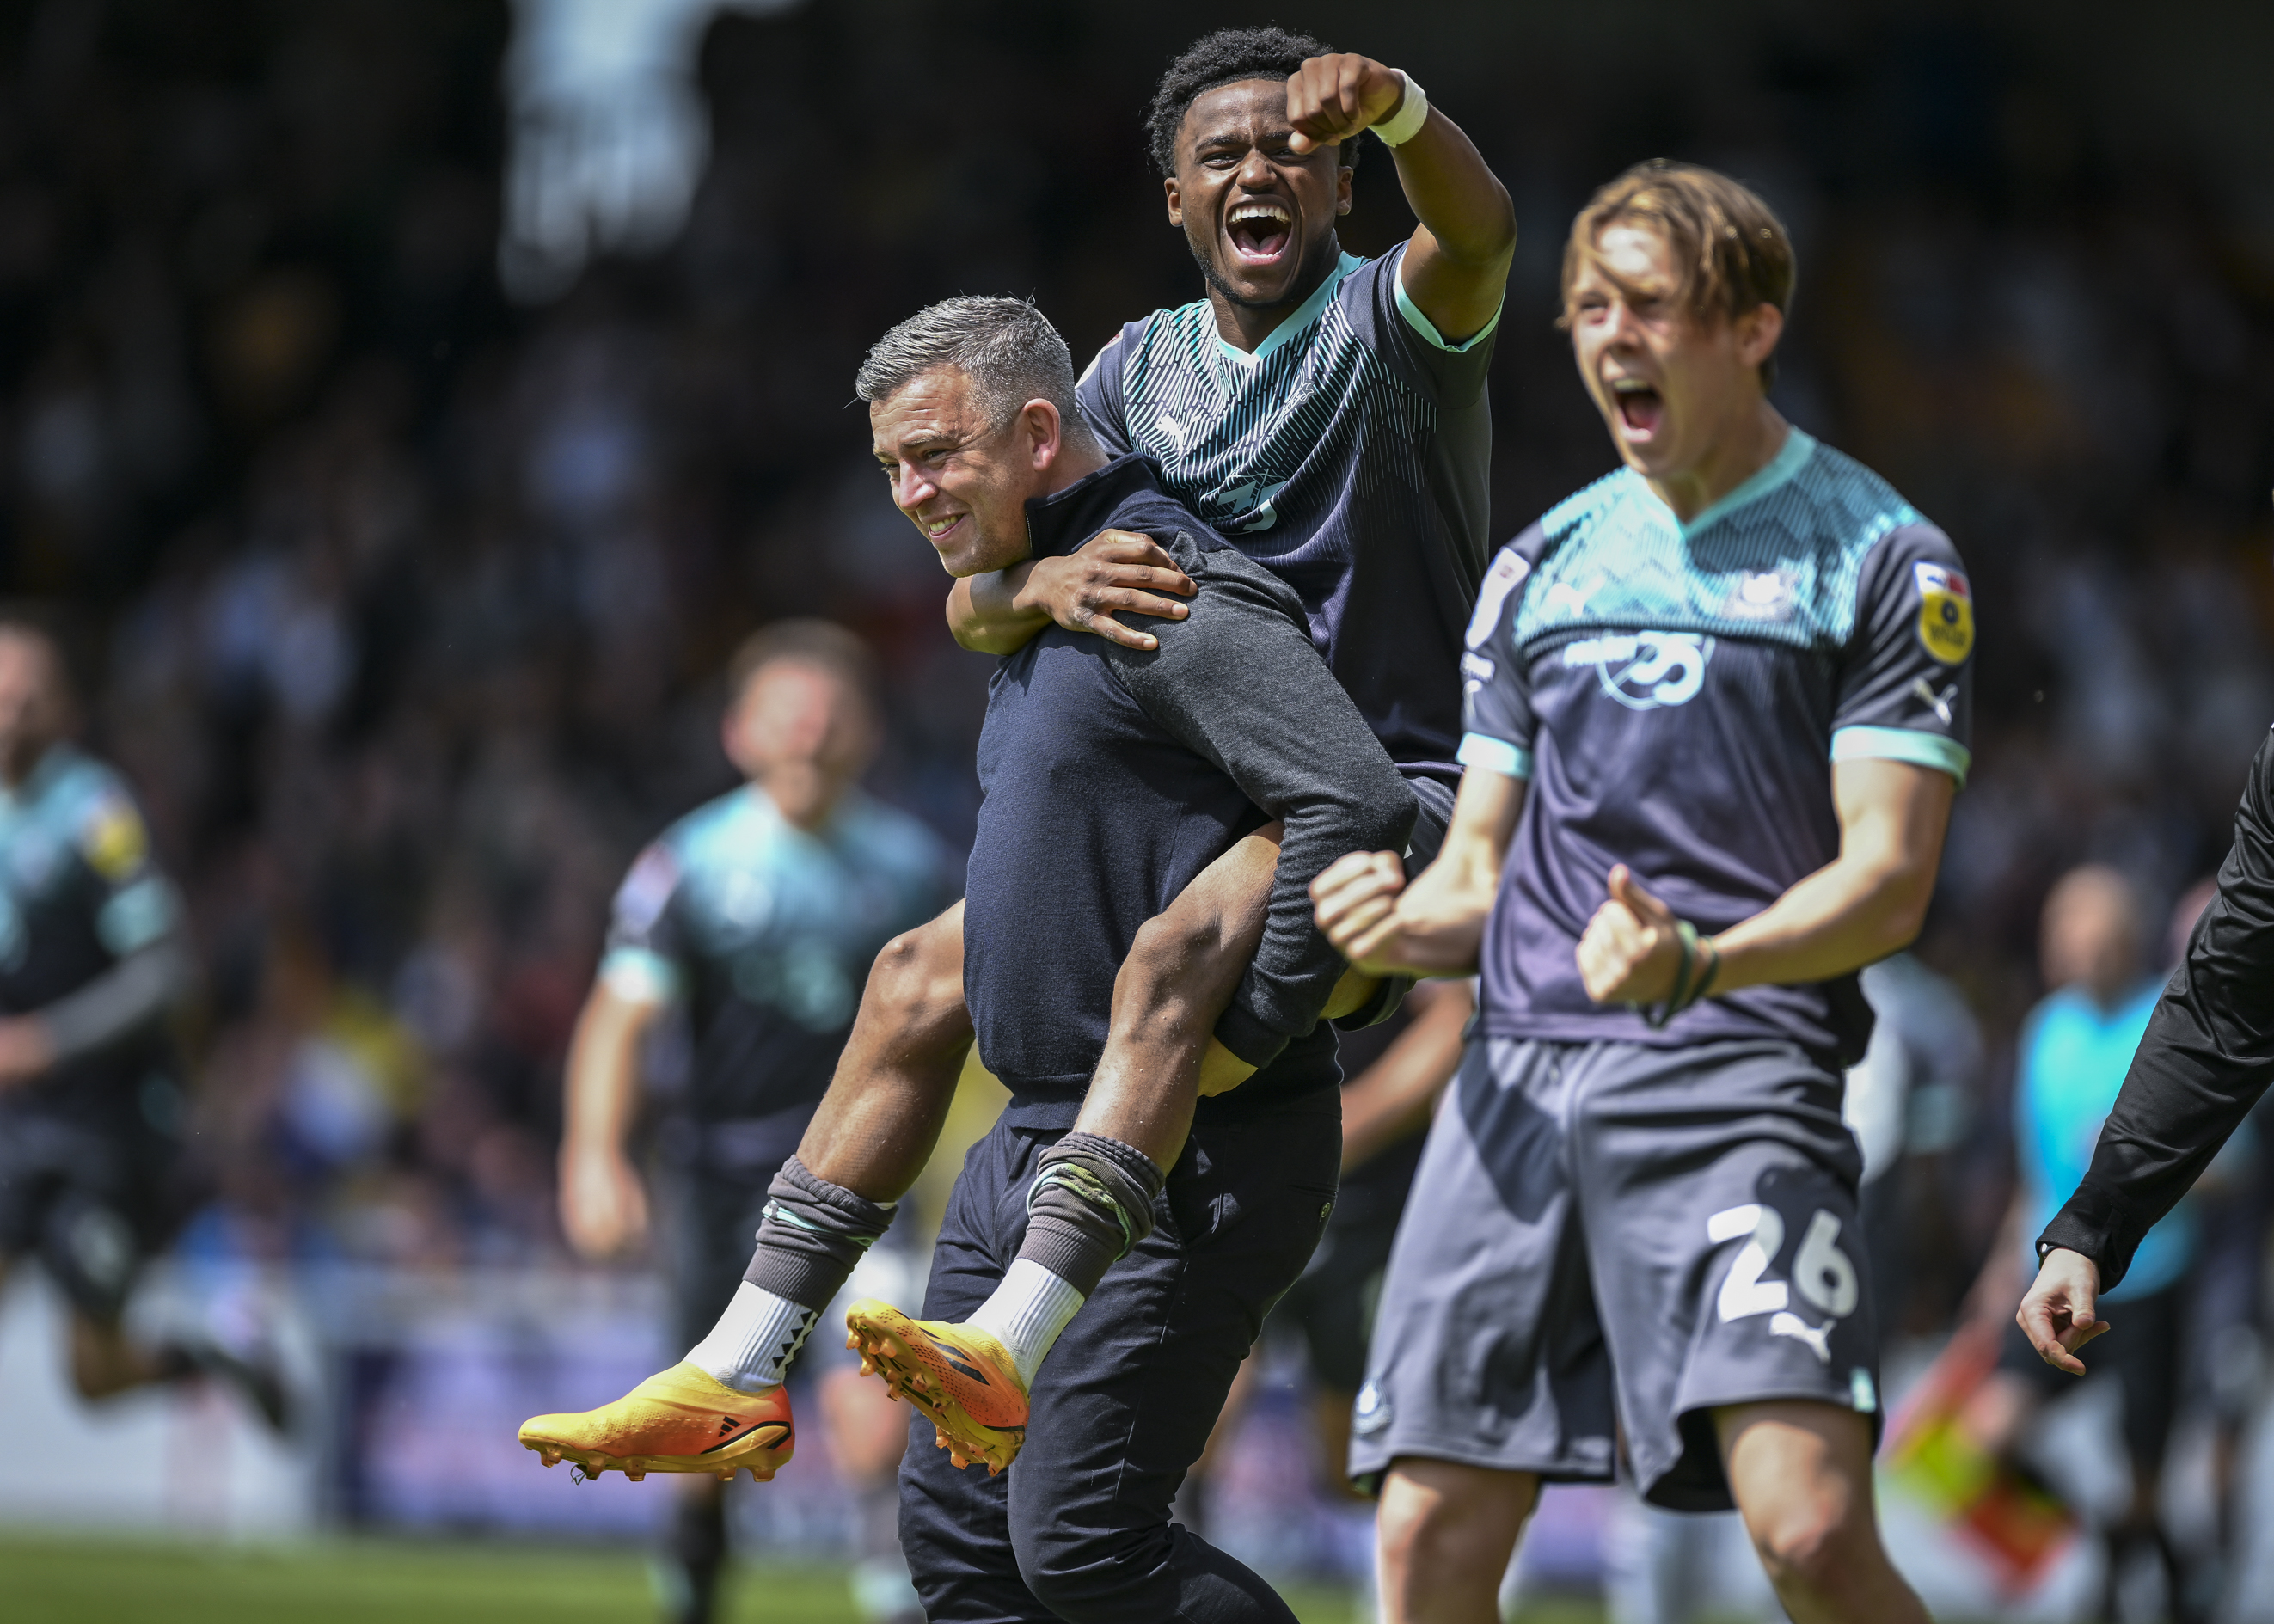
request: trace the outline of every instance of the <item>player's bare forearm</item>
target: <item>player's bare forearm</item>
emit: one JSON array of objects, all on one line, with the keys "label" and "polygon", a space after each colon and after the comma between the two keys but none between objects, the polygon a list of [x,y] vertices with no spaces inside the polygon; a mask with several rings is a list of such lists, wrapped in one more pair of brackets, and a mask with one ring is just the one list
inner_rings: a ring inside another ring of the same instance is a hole
[{"label": "player's bare forearm", "polygon": [[593,1259],[616,1256],[638,1244],[647,1231],[645,1192],[625,1150],[639,1094],[638,1049],[641,1038],[659,1009],[658,1004],[624,996],[603,981],[596,984],[581,1013],[572,1040],[566,1078],[563,1133],[560,1155],[559,1208],[563,1231],[578,1254]]},{"label": "player's bare forearm", "polygon": [[1145,535],[1108,529],[1069,554],[1024,560],[1004,569],[958,580],[952,588],[946,612],[951,632],[965,649],[999,655],[1013,653],[1051,624],[1095,635],[1123,646],[1147,651],[1158,646],[1153,635],[1117,617],[1125,613],[1179,620],[1190,613],[1183,601],[1197,590],[1163,547]]},{"label": "player's bare forearm", "polygon": [[1438,1094],[1458,1064],[1465,1026],[1474,1003],[1465,983],[1449,981],[1421,984],[1407,998],[1412,1022],[1374,1064],[1346,1086],[1343,1094],[1344,1126],[1343,1170],[1346,1174],[1425,1125]]},{"label": "player's bare forearm", "polygon": [[1330,866],[1313,884],[1312,894],[1318,927],[1353,965],[1370,974],[1453,975],[1474,973],[1484,928],[1498,892],[1501,868],[1524,803],[1526,782],[1480,768],[1465,775],[1450,826],[1437,859],[1409,886],[1395,853],[1355,853]]},{"label": "player's bare forearm", "polygon": [[946,622],[958,645],[968,650],[1001,656],[1015,652],[1051,622],[1048,613],[1037,607],[1020,607],[1017,595],[1034,568],[1031,559],[1005,568],[954,581],[946,605]]},{"label": "player's bare forearm", "polygon": [[1487,325],[1502,303],[1517,242],[1517,221],[1508,192],[1469,139],[1441,109],[1433,107],[1421,131],[1394,151],[1395,160],[1404,192],[1419,222],[1400,270],[1406,294],[1449,342],[1464,342]]},{"label": "player's bare forearm", "polygon": [[596,983],[581,1012],[573,1034],[565,1080],[563,1147],[606,1147],[619,1153],[628,1136],[639,1096],[638,1044],[659,1006],[626,997],[604,982]]},{"label": "player's bare forearm", "polygon": [[1917,937],[1931,898],[1956,782],[1946,772],[1905,763],[1868,759],[1839,763],[1833,767],[1835,809],[1841,827],[1841,851],[1834,861],[1791,887],[1770,907],[1713,938],[1722,962],[1711,990],[1717,994],[1751,985],[1806,983],[1850,973],[1901,949]]}]

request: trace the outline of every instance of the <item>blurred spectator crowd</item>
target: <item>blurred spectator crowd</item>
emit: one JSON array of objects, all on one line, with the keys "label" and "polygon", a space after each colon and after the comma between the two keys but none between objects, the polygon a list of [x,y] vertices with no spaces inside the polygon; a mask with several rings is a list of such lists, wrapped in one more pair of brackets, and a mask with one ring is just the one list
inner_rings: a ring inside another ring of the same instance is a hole
[{"label": "blurred spectator crowd", "polygon": [[[561,1059],[621,868],[643,838],[731,778],[715,742],[716,669],[741,634],[784,613],[832,614],[873,639],[889,673],[892,741],[875,787],[961,840],[976,800],[969,758],[989,665],[946,638],[937,567],[877,490],[849,381],[867,341],[924,300],[960,291],[1035,293],[1083,356],[1123,320],[1198,292],[1137,139],[1152,75],[1216,15],[1202,7],[981,6],[944,33],[897,5],[846,1],[713,22],[700,58],[712,153],[680,238],[637,260],[602,259],[547,304],[515,307],[497,283],[498,195],[511,134],[499,85],[515,15],[501,0],[60,0],[0,7],[0,568],[17,597],[71,605],[82,636],[94,744],[130,774],[188,900],[204,967],[186,1245],[233,1255],[440,1264],[559,1257],[551,1192]],[[2037,906],[2055,874],[2087,858],[2115,864],[2161,909],[2218,861],[2244,765],[2274,716],[2268,493],[2274,469],[2274,264],[2235,233],[2202,171],[2120,145],[1984,17],[1965,31],[1870,19],[1806,38],[1736,30],[1712,79],[1668,52],[1638,58],[1643,89],[1611,106],[1582,84],[1583,43],[1525,45],[1495,7],[1465,41],[1340,3],[1279,19],[1412,66],[1509,180],[1525,234],[1495,362],[1495,530],[1509,533],[1611,461],[1551,325],[1563,223],[1597,181],[1659,151],[1717,163],[1759,185],[1795,228],[1803,269],[1779,400],[1796,420],[1879,468],[1960,543],[1981,611],[1978,738],[1923,959],[1957,983],[1988,1034],[1975,1096],[1937,1130],[1935,1166],[1906,1188],[1916,1223],[1903,1329],[1947,1323],[2007,1209],[2012,1034],[2036,996]],[[1346,243],[1377,252],[1410,229],[1382,152],[1370,149]]]}]

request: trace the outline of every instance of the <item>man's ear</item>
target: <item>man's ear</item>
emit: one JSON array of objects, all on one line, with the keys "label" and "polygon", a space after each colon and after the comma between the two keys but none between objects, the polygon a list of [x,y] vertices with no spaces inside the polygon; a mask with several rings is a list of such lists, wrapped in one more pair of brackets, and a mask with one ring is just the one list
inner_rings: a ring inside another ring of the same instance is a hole
[{"label": "man's ear", "polygon": [[1340,163],[1341,154],[1339,148],[1337,153],[1337,215],[1350,214],[1352,207],[1352,189],[1354,178],[1354,166]]},{"label": "man's ear", "polygon": [[1165,178],[1163,182],[1169,222],[1174,227],[1181,229],[1183,222],[1180,189],[1178,180],[1172,176]]},{"label": "man's ear", "polygon": [[1735,324],[1739,357],[1747,367],[1758,369],[1774,350],[1781,337],[1784,323],[1784,313],[1773,304],[1764,303],[1737,318]]},{"label": "man's ear", "polygon": [[1028,402],[1021,410],[1021,427],[1028,446],[1031,464],[1037,470],[1046,469],[1054,462],[1061,448],[1063,426],[1058,409],[1050,401],[1036,399]]}]

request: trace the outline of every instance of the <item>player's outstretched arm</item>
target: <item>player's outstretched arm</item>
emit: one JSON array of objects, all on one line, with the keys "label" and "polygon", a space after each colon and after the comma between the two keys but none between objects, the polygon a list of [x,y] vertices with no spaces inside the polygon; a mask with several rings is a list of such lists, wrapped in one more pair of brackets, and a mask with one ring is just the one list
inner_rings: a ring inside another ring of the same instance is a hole
[{"label": "player's outstretched arm", "polygon": [[1485,924],[1498,891],[1502,865],[1524,803],[1529,781],[1479,766],[1465,773],[1450,825],[1438,856],[1409,887],[1398,855],[1386,851],[1352,853],[1328,868],[1310,887],[1318,926],[1332,944],[1355,966],[1371,974],[1458,975],[1474,973]]},{"label": "player's outstretched arm", "polygon": [[2100,1284],[2098,1269],[2090,1258],[2059,1246],[2046,1252],[2036,1280],[2023,1298],[2015,1320],[2045,1363],[2074,1375],[2084,1375],[2086,1367],[2076,1356],[2076,1350],[2111,1327],[2108,1321],[2096,1317]]},{"label": "player's outstretched arm", "polygon": [[[1517,239],[1517,222],[1509,194],[1468,137],[1437,107],[1428,106],[1422,124],[1392,149],[1403,191],[1419,222],[1400,270],[1404,292],[1448,342],[1461,343],[1483,330],[1502,305]],[[1354,139],[1368,127],[1397,132],[1412,117],[1407,100],[1419,93],[1403,72],[1360,55],[1339,54],[1313,58],[1289,79],[1288,110],[1298,153],[1328,142]]]},{"label": "player's outstretched arm", "polygon": [[[1807,983],[1845,974],[1898,951],[1916,938],[1931,897],[1956,780],[1939,769],[1886,759],[1864,758],[1833,764],[1833,799],[1841,830],[1841,850],[1834,861],[1788,889],[1770,906],[1706,943],[1719,966],[1701,968],[1706,996],[1753,985]],[[1577,947],[1578,966],[1589,996],[1601,1003],[1654,1004],[1674,996],[1685,961],[1681,922],[1621,864],[1608,876],[1609,896],[1591,921]],[[1702,993],[1693,985],[1683,1002]]]},{"label": "player's outstretched arm", "polygon": [[1050,624],[1092,633],[1126,648],[1152,650],[1158,640],[1113,618],[1118,611],[1176,620],[1189,612],[1178,598],[1192,597],[1195,586],[1158,543],[1141,534],[1108,529],[1070,554],[1024,560],[1006,568],[955,581],[945,608],[949,628],[960,647],[1000,656],[1014,652]]}]

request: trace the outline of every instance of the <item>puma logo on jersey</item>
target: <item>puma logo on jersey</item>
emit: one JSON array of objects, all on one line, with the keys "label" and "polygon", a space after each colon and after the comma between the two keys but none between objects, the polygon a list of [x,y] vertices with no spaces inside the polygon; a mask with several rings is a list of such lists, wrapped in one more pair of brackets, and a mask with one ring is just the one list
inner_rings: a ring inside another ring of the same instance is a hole
[{"label": "puma logo on jersey", "polygon": [[1939,695],[1925,678],[1915,679],[1911,690],[1946,726],[1953,724],[1952,704],[1960,691],[1956,683],[1946,687]]},{"label": "puma logo on jersey", "polygon": [[1771,1319],[1769,1327],[1771,1335],[1790,1337],[1802,1342],[1810,1347],[1822,1363],[1828,1365],[1831,1359],[1828,1340],[1829,1333],[1837,1322],[1836,1319],[1829,1320],[1820,1327],[1812,1327],[1797,1315],[1788,1311],[1776,1312]]}]

